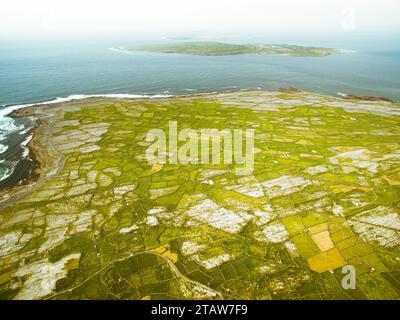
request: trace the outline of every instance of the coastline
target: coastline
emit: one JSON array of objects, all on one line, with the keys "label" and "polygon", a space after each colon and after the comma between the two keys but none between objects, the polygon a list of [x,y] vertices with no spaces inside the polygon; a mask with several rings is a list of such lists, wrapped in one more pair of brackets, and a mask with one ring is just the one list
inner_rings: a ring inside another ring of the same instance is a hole
[{"label": "coastline", "polygon": [[65,98],[58,98],[44,102],[10,106],[6,108],[8,112],[3,109],[1,115],[13,118],[34,117],[36,124],[32,131],[32,138],[27,145],[29,152],[29,157],[33,162],[34,166],[31,174],[24,178],[14,185],[0,190],[0,210],[19,200],[25,196],[30,194],[62,170],[64,158],[62,154],[55,150],[51,142],[52,130],[56,122],[55,117],[52,111],[66,109],[78,105],[90,105],[94,103],[104,102],[133,101],[160,101],[172,99],[196,99],[205,97],[217,100],[219,95],[234,93],[254,93],[271,92],[310,94],[330,99],[340,99],[344,102],[382,103],[392,105],[397,103],[388,98],[382,97],[360,96],[349,94],[340,94],[339,92],[337,97],[308,92],[292,87],[271,91],[259,89],[229,89],[217,91],[192,93],[177,95],[142,95],[124,94],[72,95]]},{"label": "coastline", "polygon": [[34,166],[31,173],[24,177],[13,186],[2,188],[0,191],[0,210],[5,208],[33,192],[63,169],[64,156],[56,150],[51,143],[52,129],[56,123],[55,118],[50,109],[62,107],[68,108],[77,104],[83,104],[88,104],[103,101],[112,101],[122,99],[131,99],[136,100],[141,98],[146,99],[161,99],[169,97],[165,95],[158,95],[153,97],[145,96],[118,94],[111,95],[94,95],[88,96],[80,95],[76,95],[65,98],[58,98],[47,102],[43,102],[35,104],[29,104],[10,106],[6,112],[3,111],[2,116],[7,116],[13,119],[27,117],[34,117],[36,124],[32,131],[32,138],[27,145],[29,152],[28,156],[32,161]]},{"label": "coastline", "polygon": [[[400,106],[389,102],[349,100],[310,93],[291,88],[276,91],[237,90],[221,93],[209,93],[153,99],[129,99],[95,98],[22,108],[12,112],[11,117],[35,117],[37,125],[29,146],[38,167],[30,181],[11,192],[0,214],[0,238],[6,240],[1,248],[4,276],[2,294],[7,299],[74,299],[85,298],[94,291],[85,289],[82,285],[103,286],[102,272],[114,267],[127,271],[129,278],[139,270],[131,265],[144,258],[161,259],[172,273],[178,262],[189,271],[176,274],[179,282],[204,289],[195,296],[188,294],[186,289],[178,292],[165,289],[165,296],[191,298],[243,298],[240,292],[233,294],[217,284],[210,284],[189,272],[199,268],[209,277],[228,263],[238,267],[251,251],[247,249],[249,241],[271,245],[271,241],[291,241],[291,246],[279,245],[283,254],[294,254],[303,261],[301,272],[307,275],[335,270],[348,263],[355,254],[367,260],[378,273],[395,270],[384,266],[375,253],[391,242],[365,247],[363,229],[350,229],[349,225],[358,223],[360,216],[374,217],[371,207],[391,215],[399,181],[396,169],[400,155],[397,123],[400,116]],[[244,127],[254,128],[257,151],[254,174],[244,179],[237,177],[232,166],[173,165],[151,166],[144,157],[147,148],[146,133],[173,120],[197,130],[209,126],[219,129]],[[314,223],[329,228],[339,228],[338,238],[332,236],[335,255],[329,262],[315,246],[304,246],[303,236],[319,245],[319,239],[313,240],[308,230]],[[250,271],[258,276],[249,284],[258,284],[264,274],[261,268],[269,258],[262,258]],[[273,220],[264,220],[260,213],[270,209],[271,202],[275,213],[283,216]],[[97,289],[90,298],[107,298],[108,286],[106,291]],[[296,185],[288,190],[290,197],[298,204],[295,208],[286,200],[288,182]],[[352,252],[340,245],[350,237],[353,241]],[[56,268],[61,271],[55,275],[41,272],[42,268]],[[199,253],[188,251],[192,243],[202,245]],[[298,265],[289,257],[284,263],[298,270]],[[277,219],[287,233],[276,232]],[[306,284],[318,281],[310,276],[300,281]],[[130,298],[139,299],[148,294],[141,291]],[[39,288],[34,284],[46,281],[50,286]],[[234,241],[235,247],[223,246],[229,241]],[[354,194],[358,203],[347,202]],[[377,274],[366,273],[366,277],[373,279]],[[248,210],[240,220],[241,208]],[[292,297],[290,292],[281,292],[284,297]],[[371,295],[365,298],[373,299],[383,297]],[[283,276],[292,281],[291,274]],[[302,222],[297,230],[299,216]]]}]

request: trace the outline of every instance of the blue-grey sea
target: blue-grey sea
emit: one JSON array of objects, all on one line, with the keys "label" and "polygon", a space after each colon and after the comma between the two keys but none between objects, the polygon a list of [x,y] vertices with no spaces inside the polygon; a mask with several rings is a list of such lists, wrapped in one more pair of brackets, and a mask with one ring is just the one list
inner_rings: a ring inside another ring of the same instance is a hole
[{"label": "blue-grey sea", "polygon": [[295,57],[276,55],[196,56],[186,55],[147,53],[124,53],[109,49],[113,47],[145,43],[165,43],[173,40],[162,38],[147,39],[135,37],[94,39],[9,40],[0,39],[0,182],[5,181],[18,169],[17,165],[27,154],[25,146],[29,138],[28,130],[32,123],[28,118],[16,121],[5,116],[10,106],[42,102],[74,95],[88,95],[103,94],[170,95],[220,90],[257,88],[270,90],[290,86],[313,92],[335,95],[340,92],[361,95],[384,96],[400,101],[400,33],[384,34],[365,34],[338,35],[330,34],[318,35],[227,36],[223,38],[200,39],[237,43],[283,43],[332,47],[349,50],[348,53],[336,54],[325,57]]}]

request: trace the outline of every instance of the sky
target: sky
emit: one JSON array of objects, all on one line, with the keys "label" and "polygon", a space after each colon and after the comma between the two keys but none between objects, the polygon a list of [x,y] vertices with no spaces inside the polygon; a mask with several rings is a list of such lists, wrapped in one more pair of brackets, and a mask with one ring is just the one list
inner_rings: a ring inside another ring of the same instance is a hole
[{"label": "sky", "polygon": [[21,36],[30,37],[93,34],[105,35],[133,33],[138,34],[178,34],[217,32],[325,32],[330,31],[334,32],[375,31],[400,32],[400,0],[247,0],[0,0],[0,37],[10,37]]}]

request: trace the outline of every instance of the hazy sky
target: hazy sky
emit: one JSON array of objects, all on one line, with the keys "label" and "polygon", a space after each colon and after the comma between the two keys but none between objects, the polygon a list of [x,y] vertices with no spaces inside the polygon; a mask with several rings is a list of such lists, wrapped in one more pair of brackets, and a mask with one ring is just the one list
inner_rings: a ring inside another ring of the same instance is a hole
[{"label": "hazy sky", "polygon": [[251,32],[270,32],[353,31],[373,30],[382,31],[400,31],[400,0],[394,0],[247,0],[0,0],[0,36],[63,35],[86,34],[139,33],[188,33],[192,31],[203,32],[234,32],[238,31]]}]

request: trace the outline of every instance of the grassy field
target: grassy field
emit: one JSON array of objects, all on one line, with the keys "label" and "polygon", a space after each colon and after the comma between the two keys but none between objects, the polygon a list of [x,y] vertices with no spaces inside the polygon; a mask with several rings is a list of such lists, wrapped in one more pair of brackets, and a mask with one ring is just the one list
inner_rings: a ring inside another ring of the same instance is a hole
[{"label": "grassy field", "polygon": [[[353,101],[301,92],[270,92],[250,91],[154,100],[83,100],[29,110],[32,116],[49,119],[53,127],[49,142],[63,160],[61,170],[25,197],[0,211],[0,299],[6,299],[265,299],[399,299],[400,245],[399,193],[400,183],[400,107],[389,102]],[[177,121],[180,128],[251,128],[255,130],[255,169],[250,176],[237,176],[234,164],[221,165],[181,164],[149,165],[143,155],[150,144],[145,139],[146,133],[153,128],[166,129],[169,121]],[[343,265],[353,265],[357,273],[357,289],[345,290],[341,287]]]}]

